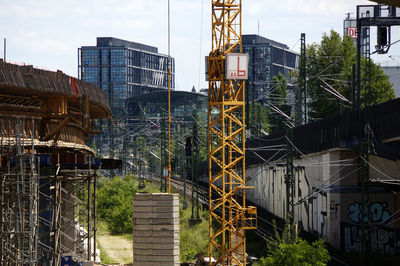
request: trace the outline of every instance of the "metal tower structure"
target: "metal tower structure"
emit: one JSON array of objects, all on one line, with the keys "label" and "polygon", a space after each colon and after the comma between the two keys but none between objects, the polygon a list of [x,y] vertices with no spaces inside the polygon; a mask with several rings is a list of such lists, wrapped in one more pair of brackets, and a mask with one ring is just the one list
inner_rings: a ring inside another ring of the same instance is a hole
[{"label": "metal tower structure", "polygon": [[[306,78],[306,45],[305,40],[306,36],[305,33],[301,33],[301,47],[300,62],[299,73],[298,84],[298,88],[296,92],[295,107],[295,122],[296,126],[300,126],[304,122],[305,125],[307,122],[307,101]],[[304,108],[303,106],[304,103]],[[303,116],[304,113],[304,118]]]},{"label": "metal tower structure", "polygon": [[286,199],[287,197],[286,203],[287,223],[291,226],[293,225],[294,221],[294,194],[295,189],[294,170],[293,160],[294,158],[294,149],[292,144],[293,142],[293,128],[288,127],[287,132],[287,141],[286,139],[287,144],[287,148],[286,167],[286,174],[285,178],[286,188]]},{"label": "metal tower structure", "polygon": [[[236,51],[242,52],[241,39],[241,0],[212,0],[212,50],[208,57],[208,76],[209,86],[208,97],[209,103],[208,112],[209,187],[209,256],[218,254],[219,256],[214,263],[210,261],[210,265],[246,265],[246,252],[245,229],[256,229],[256,207],[246,207],[245,194],[245,96],[245,80],[239,80],[240,73],[239,66],[240,57],[235,58],[237,65],[236,79],[229,79],[225,76],[226,58]],[[214,249],[217,253],[213,254]]]},{"label": "metal tower structure", "polygon": [[193,121],[192,125],[193,129],[192,136],[192,159],[191,164],[192,172],[191,176],[192,190],[192,195],[191,200],[192,208],[190,221],[194,223],[201,221],[199,210],[200,206],[199,201],[199,180],[198,171],[199,155],[198,134],[198,130],[196,118],[197,114],[194,109],[192,116],[192,121]]},{"label": "metal tower structure", "polygon": [[161,135],[160,133],[161,149],[160,153],[161,161],[161,170],[160,187],[160,191],[163,192],[167,192],[167,180],[168,176],[167,159],[168,153],[167,155],[166,138],[166,120],[164,116],[161,120]]}]

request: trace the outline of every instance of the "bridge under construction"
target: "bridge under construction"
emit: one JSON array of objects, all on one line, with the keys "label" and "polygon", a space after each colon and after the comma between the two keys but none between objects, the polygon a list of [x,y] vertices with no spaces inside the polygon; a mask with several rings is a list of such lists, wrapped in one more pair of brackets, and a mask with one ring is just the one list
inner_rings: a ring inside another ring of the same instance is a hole
[{"label": "bridge under construction", "polygon": [[[35,265],[42,264],[61,265],[61,255],[68,255],[71,259],[82,260],[96,257],[96,242],[90,240],[96,237],[96,170],[100,167],[101,160],[94,157],[94,151],[85,144],[97,131],[94,124],[94,119],[107,119],[111,114],[107,98],[98,87],[66,75],[61,72],[53,72],[37,69],[30,66],[19,66],[0,61],[0,176],[1,180],[0,195],[0,265]],[[105,160],[102,167],[107,167],[109,160]]]}]

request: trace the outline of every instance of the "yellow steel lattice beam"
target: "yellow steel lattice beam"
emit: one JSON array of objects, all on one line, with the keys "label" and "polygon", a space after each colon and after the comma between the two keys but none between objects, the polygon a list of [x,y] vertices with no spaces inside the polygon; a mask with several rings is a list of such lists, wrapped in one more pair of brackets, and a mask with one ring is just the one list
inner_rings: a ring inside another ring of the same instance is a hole
[{"label": "yellow steel lattice beam", "polygon": [[[245,111],[244,96],[245,89],[243,80],[225,80],[225,57],[227,53],[242,52],[241,41],[241,0],[212,0],[212,49],[208,58],[208,71],[209,89],[208,93],[209,107],[208,112],[209,126],[208,130],[209,144],[209,219],[210,223],[209,244],[209,255],[219,256],[213,264],[210,259],[210,265],[246,265],[246,257],[245,229],[254,229],[256,211],[254,207],[246,208],[245,199]],[[246,225],[249,220],[247,214],[251,215],[251,223]],[[216,228],[214,233],[213,226]]]}]

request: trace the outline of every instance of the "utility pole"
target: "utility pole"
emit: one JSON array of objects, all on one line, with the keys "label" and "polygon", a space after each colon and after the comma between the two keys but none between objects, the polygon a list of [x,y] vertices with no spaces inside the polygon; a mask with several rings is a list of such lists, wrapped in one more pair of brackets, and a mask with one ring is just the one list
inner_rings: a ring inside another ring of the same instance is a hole
[{"label": "utility pole", "polygon": [[[140,135],[137,139],[139,152],[138,169],[139,167],[139,180],[138,189],[141,190],[145,188],[146,187],[142,169],[142,165],[144,158],[144,147],[146,142],[144,138],[141,136]],[[143,115],[141,118],[140,124],[140,128],[143,128]]]},{"label": "utility pole", "polygon": [[[302,125],[303,123],[307,123],[308,116],[307,109],[307,100],[306,77],[306,52],[305,33],[301,33],[301,46],[300,63],[298,83],[298,87],[295,96],[295,125],[298,126]],[[304,118],[303,116],[304,113]]]},{"label": "utility pole", "polygon": [[368,140],[361,143],[361,161],[360,182],[361,201],[360,208],[360,220],[361,230],[360,234],[361,250],[362,256],[363,254],[364,265],[370,265],[371,247],[371,218],[370,205],[369,182],[369,152],[371,141],[371,129],[368,123],[365,127],[365,134]]},{"label": "utility pole", "polygon": [[168,193],[171,193],[171,65],[170,46],[170,0],[168,0]]},{"label": "utility pole", "polygon": [[[286,194],[287,202],[286,200],[287,210],[287,217],[286,217],[288,225],[292,226],[294,222],[294,188],[295,184],[294,177],[294,167],[293,163],[294,157],[294,149],[292,144],[293,142],[293,128],[289,127],[287,129],[287,133],[286,138],[287,136],[286,145],[287,150],[286,163],[286,174],[285,178],[286,188]],[[295,234],[291,234],[292,236]]]},{"label": "utility pole", "polygon": [[308,117],[307,102],[307,90],[306,71],[306,35],[305,33],[301,33],[301,50],[300,67],[300,71],[299,75],[300,79],[301,89],[304,95],[304,124],[307,124]]},{"label": "utility pole", "polygon": [[167,157],[166,150],[166,123],[165,114],[164,112],[163,117],[161,120],[161,125],[160,144],[161,149],[160,153],[161,159],[161,170],[160,187],[160,191],[163,192],[167,192],[167,185],[168,171],[166,161]]},{"label": "utility pole", "polygon": [[[179,158],[180,156],[179,156],[175,164],[179,164],[179,171],[182,178],[183,175],[184,181],[184,192],[182,206],[183,209],[187,209],[187,186],[187,182],[188,164],[186,163],[186,170],[185,172],[183,158]],[[177,139],[176,144],[181,140],[178,140],[183,138],[182,130],[182,126],[178,126],[178,137],[179,139]],[[179,145],[179,151],[179,153],[176,149],[176,153],[180,155],[182,154],[181,145]],[[186,147],[185,152],[187,148],[187,138],[186,140],[185,147]],[[187,163],[187,155],[186,157],[186,161]],[[176,145],[177,148],[178,150],[178,148]]]},{"label": "utility pole", "polygon": [[191,178],[192,184],[192,201],[191,199],[192,207],[192,211],[190,221],[192,224],[196,223],[201,222],[201,220],[199,212],[199,196],[198,189],[199,191],[198,178],[198,166],[199,158],[198,135],[198,128],[196,118],[197,114],[195,110],[193,111],[192,120],[192,130],[193,128],[192,136],[191,141],[192,139],[192,146],[191,144],[192,150],[192,162],[191,166],[192,170]]}]

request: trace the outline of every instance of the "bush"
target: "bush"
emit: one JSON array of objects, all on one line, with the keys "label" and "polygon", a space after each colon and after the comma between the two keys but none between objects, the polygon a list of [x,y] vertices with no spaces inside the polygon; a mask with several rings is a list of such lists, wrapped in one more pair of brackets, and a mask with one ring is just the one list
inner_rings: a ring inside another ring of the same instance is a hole
[{"label": "bush", "polygon": [[99,189],[98,194],[98,202],[97,204],[99,216],[107,222],[108,228],[112,234],[131,233],[133,229],[133,221],[132,217],[133,209],[133,196],[138,190],[137,185],[134,181],[132,176],[125,176],[124,178],[116,177],[111,180],[106,180]]},{"label": "bush", "polygon": [[311,244],[295,235],[290,235],[294,228],[287,225],[281,237],[276,231],[276,226],[274,223],[275,237],[268,239],[267,247],[269,255],[265,258],[261,258],[259,263],[254,264],[260,266],[285,265],[324,266],[331,259],[322,239],[317,240]]}]

